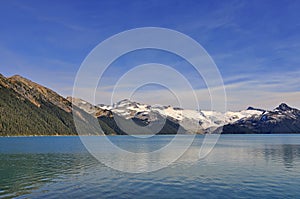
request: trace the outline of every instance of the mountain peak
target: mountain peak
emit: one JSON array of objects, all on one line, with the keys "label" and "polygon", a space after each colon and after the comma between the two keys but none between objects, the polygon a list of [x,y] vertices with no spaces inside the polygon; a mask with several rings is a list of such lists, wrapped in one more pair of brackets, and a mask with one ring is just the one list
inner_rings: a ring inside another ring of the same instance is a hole
[{"label": "mountain peak", "polygon": [[37,84],[38,83],[33,82],[30,80],[26,78],[19,75],[15,75],[13,76],[12,76],[8,78],[7,79],[11,82],[21,82],[27,85],[36,86],[41,86]]},{"label": "mountain peak", "polygon": [[14,75],[10,77],[9,78],[9,79],[18,80],[22,80],[31,81],[27,79],[26,78],[19,75]]},{"label": "mountain peak", "polygon": [[285,103],[281,103],[276,109],[282,111],[288,111],[293,109]]},{"label": "mountain peak", "polygon": [[131,100],[126,98],[127,99],[124,99],[118,102],[119,103],[120,103],[133,102]]},{"label": "mountain peak", "polygon": [[138,105],[140,104],[137,102],[132,101],[129,99],[124,99],[118,102],[113,105],[115,107],[123,107],[132,106],[137,108],[137,104]]},{"label": "mountain peak", "polygon": [[255,108],[251,106],[246,109],[247,110],[254,110],[258,111],[265,112],[265,110],[259,108]]},{"label": "mountain peak", "polygon": [[27,99],[35,105],[39,107],[42,105],[41,100],[50,102],[55,105],[64,110],[67,112],[71,112],[72,110],[70,104],[70,102],[52,90],[46,87],[34,82],[19,75],[14,75],[14,76],[7,78],[11,88],[16,92]]},{"label": "mountain peak", "polygon": [[14,75],[9,78],[24,78],[22,76],[18,75]]}]

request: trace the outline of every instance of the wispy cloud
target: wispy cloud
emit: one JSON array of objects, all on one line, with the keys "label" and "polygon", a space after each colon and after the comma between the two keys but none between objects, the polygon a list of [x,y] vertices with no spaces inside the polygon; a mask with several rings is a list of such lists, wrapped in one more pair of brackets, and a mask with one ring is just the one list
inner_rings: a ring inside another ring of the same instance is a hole
[{"label": "wispy cloud", "polygon": [[[225,2],[193,1],[183,1],[179,2],[167,1],[133,1],[129,3],[120,1],[109,2],[101,1],[92,1],[87,4],[83,1],[69,2],[37,2],[8,1],[0,5],[0,15],[3,20],[0,23],[3,28],[0,33],[0,73],[7,75],[19,74],[51,88],[66,96],[72,94],[72,86],[78,69],[85,56],[101,41],[119,32],[133,28],[148,26],[159,26],[178,30],[190,36],[204,46],[218,65],[224,80],[227,92],[228,108],[232,110],[243,109],[250,105],[265,108],[272,108],[283,101],[299,107],[299,68],[300,38],[299,13],[300,3],[296,1],[290,2],[263,2],[241,1],[234,0]],[[209,94],[201,77],[195,75],[195,71],[183,66],[182,62],[171,60],[164,60],[184,74],[191,83],[199,99],[201,109],[206,109],[210,107]],[[118,67],[112,69],[110,74],[104,78],[104,85],[101,90],[97,90],[97,103],[110,103],[110,94],[116,82],[123,72],[129,70],[130,66],[123,60]],[[174,96],[164,89],[139,90],[140,94],[134,96],[139,101],[143,101],[147,103],[176,104]],[[118,98],[128,97],[130,88],[136,84],[133,76],[132,81],[124,83],[119,87]],[[185,98],[186,108],[191,104],[184,89],[176,84],[176,78],[171,78],[168,82],[177,88],[177,92]],[[94,98],[93,93],[87,84],[81,88],[82,98],[89,100]],[[116,51],[124,46],[119,43],[114,45]],[[166,78],[159,70],[154,76]],[[215,87],[210,89],[217,90],[221,88]],[[136,56],[131,58],[136,62]]]},{"label": "wispy cloud", "polygon": [[[296,71],[294,72],[279,73],[275,74],[273,73],[257,75],[250,75],[242,77],[231,78],[231,82],[225,85],[227,96],[227,106],[228,110],[244,110],[249,106],[253,106],[268,109],[272,109],[282,102],[285,102],[293,106],[300,107],[300,93],[299,80],[296,78],[300,76],[300,71]],[[135,100],[146,103],[155,104],[160,104],[177,106],[181,106],[188,108],[195,109],[195,102],[192,98],[193,92],[196,94],[199,104],[199,108],[209,110],[211,106],[211,96],[207,89],[196,89],[192,91],[178,88],[174,94],[166,89],[146,90],[142,90],[132,95],[131,89],[134,85],[134,81],[132,84],[122,84],[112,98],[112,90],[109,90],[115,86],[113,85],[96,91],[88,88],[82,89],[82,97],[88,100],[92,100],[96,95],[96,103],[107,103],[109,104],[125,98],[132,98]],[[223,107],[222,87],[209,88],[214,92],[217,103],[214,110],[221,110]],[[131,82],[137,79],[131,78]],[[89,99],[85,98],[89,95]],[[178,104],[180,100],[182,103]]]}]

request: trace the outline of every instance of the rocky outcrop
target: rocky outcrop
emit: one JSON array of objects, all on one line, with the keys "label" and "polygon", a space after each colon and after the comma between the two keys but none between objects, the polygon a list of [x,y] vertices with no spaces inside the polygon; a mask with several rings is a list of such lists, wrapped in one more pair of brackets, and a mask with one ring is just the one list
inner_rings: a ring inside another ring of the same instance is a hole
[{"label": "rocky outcrop", "polygon": [[[300,111],[283,103],[271,111],[250,107],[246,110],[233,112],[229,111],[225,113],[210,111],[189,110],[168,106],[153,106],[131,101],[127,99],[117,102],[112,105],[94,105],[81,99],[72,98],[72,97],[65,98],[50,89],[17,75],[9,78],[7,78],[0,74],[0,135],[76,135],[77,133],[74,122],[74,117],[77,121],[76,125],[83,129],[82,133],[88,135],[119,134],[119,135],[130,134],[160,134],[219,133],[221,132],[225,134],[239,133],[300,133]],[[100,133],[98,126],[100,124],[102,130]],[[159,125],[162,129],[155,129]]]},{"label": "rocky outcrop", "polygon": [[72,113],[72,104],[67,100],[53,91],[36,83],[35,83],[20,76],[15,76],[7,78],[0,74],[0,136],[32,135],[77,135],[73,116],[76,117],[80,126],[85,129],[85,134],[97,134],[97,130],[88,123],[90,115],[84,111],[75,106],[73,106],[74,110]]},{"label": "rocky outcrop", "polygon": [[239,133],[262,133],[266,134],[273,133],[300,133],[300,112],[298,109],[289,107],[287,104],[283,103],[278,106],[278,107],[271,111],[264,111],[260,114],[254,115],[248,118],[243,118],[231,124],[224,125],[223,132],[224,134]]}]

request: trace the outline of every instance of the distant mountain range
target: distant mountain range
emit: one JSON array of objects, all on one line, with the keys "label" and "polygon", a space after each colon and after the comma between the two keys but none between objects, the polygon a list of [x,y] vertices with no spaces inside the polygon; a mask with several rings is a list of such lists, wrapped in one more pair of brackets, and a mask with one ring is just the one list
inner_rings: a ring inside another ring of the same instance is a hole
[{"label": "distant mountain range", "polygon": [[[53,91],[18,75],[8,78],[0,74],[0,136],[7,136],[32,135],[77,135],[73,117],[73,113],[78,123],[75,124],[84,128],[84,134],[91,135],[98,135],[104,133],[109,135],[118,134],[116,135],[135,134],[187,134],[222,133],[226,134],[233,133],[300,133],[300,111],[283,103],[273,110],[266,110],[250,107],[246,110],[224,113],[209,111],[186,110],[170,106],[153,106],[131,101],[127,99],[123,100],[112,105],[93,105],[81,99],[75,99],[70,97],[65,98]],[[99,130],[89,121],[97,121],[104,132],[98,132]],[[162,126],[157,130],[155,126]],[[72,105],[75,110],[72,112]]]}]

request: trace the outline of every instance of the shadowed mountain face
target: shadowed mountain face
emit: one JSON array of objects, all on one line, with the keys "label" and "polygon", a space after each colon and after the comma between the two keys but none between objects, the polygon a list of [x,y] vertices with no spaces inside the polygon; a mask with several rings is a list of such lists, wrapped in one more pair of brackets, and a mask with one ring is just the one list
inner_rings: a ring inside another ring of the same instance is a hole
[{"label": "shadowed mountain face", "polygon": [[[123,100],[110,106],[106,105],[102,105],[94,106],[82,100],[77,99],[76,101],[78,106],[88,110],[89,112],[92,108],[99,120],[104,122],[118,134],[127,134],[120,129],[115,121],[116,117],[120,122],[132,134],[143,132],[136,129],[131,128],[130,123],[131,120],[140,125],[141,126],[146,126],[152,122],[159,122],[161,120],[165,120],[167,125],[157,134],[194,133],[222,133],[227,134],[264,133],[300,133],[300,111],[283,103],[273,110],[269,111],[257,108],[250,107],[246,110],[235,112],[220,113],[211,111],[197,111],[174,108],[170,106],[152,107],[150,105],[133,102],[129,100]],[[189,124],[195,123],[192,121],[198,121],[199,125],[199,131],[194,132],[188,131]],[[180,132],[177,132],[179,127],[182,127]]]},{"label": "shadowed mountain face", "polygon": [[[72,121],[72,114],[62,109],[48,100],[46,98],[41,91],[47,92],[47,89],[39,90],[30,83],[32,82],[27,83],[25,79],[15,79],[15,77],[7,78],[1,76],[0,79],[0,135],[38,135],[75,134],[75,130]],[[67,104],[63,106],[67,107]]]},{"label": "shadowed mountain face", "polygon": [[[150,123],[146,120],[140,119],[138,118],[126,119],[123,117],[116,115],[114,117],[100,116],[98,118],[99,121],[101,121],[110,127],[116,134],[121,135],[144,135],[165,134],[182,134],[189,133],[184,129],[180,128],[179,124],[167,119],[157,120],[152,123]],[[161,126],[161,128],[157,129],[156,126]],[[132,125],[132,122],[134,122],[134,125]]]},{"label": "shadowed mountain face", "polygon": [[247,118],[243,118],[231,124],[225,125],[223,129],[223,133],[300,133],[300,111],[297,109],[289,107],[287,104],[282,103],[276,108],[272,111],[264,111],[260,114],[253,115],[252,117]]},{"label": "shadowed mountain face", "polygon": [[[51,90],[24,78],[19,76],[14,76],[10,78],[6,78],[0,74],[0,135],[3,136],[28,135],[77,135],[73,119],[72,110],[72,104],[67,100]],[[74,111],[80,117],[79,121],[80,125],[84,125],[89,115],[75,106]],[[89,132],[93,133],[94,131],[90,130]]]},{"label": "shadowed mountain face", "polygon": [[170,119],[164,117],[158,113],[154,112],[148,113],[141,111],[134,111],[129,109],[132,107],[138,108],[139,103],[133,102],[128,101],[130,100],[123,100],[117,103],[120,112],[111,110],[110,106],[104,105],[96,106],[89,103],[83,100],[70,97],[66,98],[76,106],[80,108],[94,117],[97,118],[100,125],[105,134],[130,135],[157,134],[178,134],[188,133],[185,129],[181,128],[178,122],[173,121]]},{"label": "shadowed mountain face", "polygon": [[[118,135],[131,134],[167,134],[210,133],[220,133],[221,129],[223,133],[300,133],[300,111],[285,104],[280,105],[271,111],[250,107],[246,110],[234,112],[230,112],[223,113],[211,111],[193,110],[189,110],[168,106],[153,106],[127,100],[123,100],[112,105],[93,105],[83,100],[69,97],[66,99],[55,92],[47,88],[20,76],[15,76],[7,78],[0,74],[0,136],[27,135],[75,135],[77,134],[74,122],[74,117],[77,121],[76,126],[81,128],[81,134],[88,135],[118,134]],[[156,126],[162,127],[158,130]]]}]

